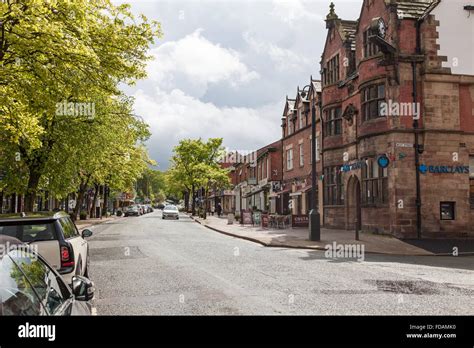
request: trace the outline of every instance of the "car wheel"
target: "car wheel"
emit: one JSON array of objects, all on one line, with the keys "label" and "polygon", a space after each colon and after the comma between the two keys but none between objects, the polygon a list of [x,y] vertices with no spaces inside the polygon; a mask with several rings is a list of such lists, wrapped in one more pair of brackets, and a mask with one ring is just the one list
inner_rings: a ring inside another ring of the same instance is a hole
[{"label": "car wheel", "polygon": [[162,217],[162,219],[165,219],[165,217]]}]

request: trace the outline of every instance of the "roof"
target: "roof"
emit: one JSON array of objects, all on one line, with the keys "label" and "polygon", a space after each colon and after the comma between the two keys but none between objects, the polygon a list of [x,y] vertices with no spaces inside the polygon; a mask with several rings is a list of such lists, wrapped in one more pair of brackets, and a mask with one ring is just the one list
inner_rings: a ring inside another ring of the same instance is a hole
[{"label": "roof", "polygon": [[396,0],[397,8],[397,13],[400,19],[417,19],[421,17],[434,6],[436,6],[439,2],[439,0]]},{"label": "roof", "polygon": [[312,89],[316,91],[317,92],[321,92],[322,90],[322,85],[320,80],[313,80],[311,81],[312,87]]},{"label": "roof", "polygon": [[339,27],[338,25],[340,35],[344,42],[345,41],[349,41],[351,44],[351,50],[355,51],[356,47],[355,36],[357,28],[357,21],[344,20],[340,20]]},{"label": "roof", "polygon": [[58,212],[43,212],[27,213],[23,216],[19,214],[0,214],[0,223],[3,222],[29,221],[38,221],[55,220],[60,218],[70,216],[66,213],[62,211]]}]

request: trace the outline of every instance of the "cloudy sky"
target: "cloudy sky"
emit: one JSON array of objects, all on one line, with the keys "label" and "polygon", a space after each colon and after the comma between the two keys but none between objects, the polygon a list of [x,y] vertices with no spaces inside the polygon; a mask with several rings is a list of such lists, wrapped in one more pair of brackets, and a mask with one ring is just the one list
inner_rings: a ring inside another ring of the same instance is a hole
[{"label": "cloudy sky", "polygon": [[[324,19],[328,12],[330,1],[310,0],[213,0],[132,0],[124,1],[116,0],[115,3],[130,3],[135,14],[143,13],[150,19],[161,21],[164,35],[149,52],[155,59],[148,65],[148,78],[125,90],[136,98],[135,113],[141,115],[150,126],[153,134],[147,144],[151,157],[156,160],[163,171],[168,167],[172,149],[182,138],[196,138],[223,137],[225,146],[231,150],[255,150],[280,138],[280,122],[286,95],[295,98],[297,86],[303,87],[309,83],[310,75],[319,78],[319,63],[326,36]],[[354,19],[358,17],[362,0],[336,0],[336,13],[343,19]]]}]

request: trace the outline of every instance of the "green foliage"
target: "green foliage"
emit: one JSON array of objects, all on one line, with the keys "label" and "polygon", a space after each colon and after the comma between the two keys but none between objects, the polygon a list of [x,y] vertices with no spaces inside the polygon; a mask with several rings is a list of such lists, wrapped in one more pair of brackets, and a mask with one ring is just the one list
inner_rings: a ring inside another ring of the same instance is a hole
[{"label": "green foliage", "polygon": [[[146,77],[145,64],[151,58],[147,54],[147,49],[161,33],[160,24],[143,16],[138,19],[131,14],[129,5],[114,5],[108,0],[48,0],[10,0],[0,2],[0,126],[0,165],[6,174],[0,186],[4,191],[34,194],[38,187],[50,189],[60,197],[76,189],[85,178],[96,183],[109,183],[112,188],[121,189],[130,188],[137,177],[151,164],[142,143],[149,135],[148,126],[131,114],[133,100],[124,96],[119,89],[121,84],[133,84],[136,80]],[[58,112],[58,105],[69,102],[94,104],[95,114],[90,117],[82,115],[70,115]]]}]

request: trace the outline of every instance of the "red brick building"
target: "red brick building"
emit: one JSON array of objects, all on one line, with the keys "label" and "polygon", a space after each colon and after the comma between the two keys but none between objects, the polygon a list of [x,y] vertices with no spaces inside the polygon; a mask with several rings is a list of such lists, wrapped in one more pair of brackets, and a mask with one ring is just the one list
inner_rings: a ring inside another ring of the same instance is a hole
[{"label": "red brick building", "polygon": [[324,167],[324,216],[322,221],[326,227],[353,229],[358,225],[364,230],[410,238],[419,236],[428,237],[462,237],[474,235],[474,51],[462,48],[461,38],[452,26],[459,25],[467,30],[463,32],[472,49],[474,42],[474,17],[461,1],[408,0],[364,0],[358,21],[345,21],[338,17],[332,4],[326,21],[328,32],[321,63],[322,70],[323,138],[322,148]]},{"label": "red brick building", "polygon": [[[319,102],[321,87],[320,81],[314,80],[311,78],[310,83],[305,89],[297,89],[296,99],[286,99],[282,120],[282,148],[283,180],[279,192],[276,193],[276,204],[282,214],[303,215],[308,215],[311,205],[311,165],[312,153],[311,142],[312,138],[311,109],[315,108],[317,123],[317,140],[320,132],[319,120],[320,122]],[[320,161],[319,152],[320,146],[317,145],[317,161]],[[319,165],[319,172],[323,168]]]}]

